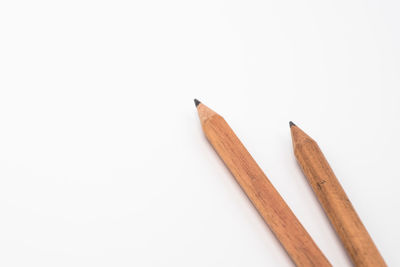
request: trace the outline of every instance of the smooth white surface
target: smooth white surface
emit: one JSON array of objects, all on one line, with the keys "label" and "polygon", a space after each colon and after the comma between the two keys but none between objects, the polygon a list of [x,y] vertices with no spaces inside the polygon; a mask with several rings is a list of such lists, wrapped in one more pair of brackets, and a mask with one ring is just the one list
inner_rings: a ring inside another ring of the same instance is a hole
[{"label": "smooth white surface", "polygon": [[389,266],[400,265],[400,199],[399,195],[400,105],[400,6],[399,1],[94,1],[13,1],[0,1],[0,266],[199,266],[292,266],[291,261],[203,136],[192,99],[196,97],[224,116],[334,266],[350,266],[350,262],[295,160],[292,150],[288,121],[292,120],[317,140]]}]

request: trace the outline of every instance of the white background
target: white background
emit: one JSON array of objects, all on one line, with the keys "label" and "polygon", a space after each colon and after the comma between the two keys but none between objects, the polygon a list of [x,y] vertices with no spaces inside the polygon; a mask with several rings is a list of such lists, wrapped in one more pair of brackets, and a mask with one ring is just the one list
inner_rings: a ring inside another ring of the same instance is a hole
[{"label": "white background", "polygon": [[203,135],[193,102],[195,97],[224,116],[334,266],[350,266],[350,262],[295,160],[292,149],[288,121],[292,120],[318,142],[387,263],[392,266],[400,265],[400,199],[399,194],[400,106],[400,1],[136,1],[0,1],[0,266],[7,266],[251,266],[293,266],[291,261],[208,143]]}]

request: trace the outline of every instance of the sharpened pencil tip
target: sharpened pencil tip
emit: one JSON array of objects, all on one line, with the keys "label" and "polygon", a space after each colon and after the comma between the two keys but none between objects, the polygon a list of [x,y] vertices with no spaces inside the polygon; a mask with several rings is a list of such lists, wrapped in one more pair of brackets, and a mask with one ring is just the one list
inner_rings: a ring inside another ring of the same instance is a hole
[{"label": "sharpened pencil tip", "polygon": [[290,127],[295,126],[296,126],[291,120],[289,123]]},{"label": "sharpened pencil tip", "polygon": [[198,101],[200,100],[194,99],[194,104],[195,102],[196,107],[202,102]]}]

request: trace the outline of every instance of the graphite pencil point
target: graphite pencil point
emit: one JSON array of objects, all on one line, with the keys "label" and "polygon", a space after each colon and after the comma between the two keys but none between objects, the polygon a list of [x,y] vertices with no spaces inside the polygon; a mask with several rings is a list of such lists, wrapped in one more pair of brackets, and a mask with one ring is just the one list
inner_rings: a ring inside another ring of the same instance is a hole
[{"label": "graphite pencil point", "polygon": [[290,127],[295,126],[296,126],[291,120],[289,123]]},{"label": "graphite pencil point", "polygon": [[196,107],[202,102],[198,101],[200,100],[194,99],[194,104],[195,102]]}]

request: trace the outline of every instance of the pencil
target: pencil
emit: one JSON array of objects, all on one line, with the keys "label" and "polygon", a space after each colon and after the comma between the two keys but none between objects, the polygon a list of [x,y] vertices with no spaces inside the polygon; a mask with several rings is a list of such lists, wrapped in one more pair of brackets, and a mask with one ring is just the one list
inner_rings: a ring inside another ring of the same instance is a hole
[{"label": "pencil", "polygon": [[224,119],[219,115],[197,100],[195,100],[201,124],[205,135],[220,157],[236,179],[236,180],[282,245],[293,261],[298,266],[331,266],[326,258],[274,187]]},{"label": "pencil", "polygon": [[294,151],[294,153],[301,168],[335,230],[339,236],[352,261],[355,266],[372,266],[377,267],[386,265],[375,245],[352,205],[326,159],[320,149],[317,143],[292,122],[290,122],[291,133]]}]

